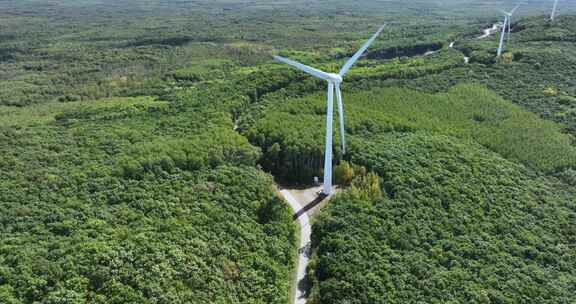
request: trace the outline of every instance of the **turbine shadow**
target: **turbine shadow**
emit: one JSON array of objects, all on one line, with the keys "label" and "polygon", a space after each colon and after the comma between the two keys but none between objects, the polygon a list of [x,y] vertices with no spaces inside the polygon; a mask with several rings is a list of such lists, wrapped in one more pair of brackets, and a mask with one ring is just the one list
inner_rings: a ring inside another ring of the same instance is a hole
[{"label": "turbine shadow", "polygon": [[316,198],[307,204],[297,212],[294,214],[293,219],[296,220],[302,215],[308,211],[312,209],[322,202],[327,196],[324,194],[319,194]]},{"label": "turbine shadow", "polygon": [[299,298],[307,298],[309,294],[309,291],[310,283],[307,277],[305,277],[298,282],[297,287],[302,293],[302,296]]}]

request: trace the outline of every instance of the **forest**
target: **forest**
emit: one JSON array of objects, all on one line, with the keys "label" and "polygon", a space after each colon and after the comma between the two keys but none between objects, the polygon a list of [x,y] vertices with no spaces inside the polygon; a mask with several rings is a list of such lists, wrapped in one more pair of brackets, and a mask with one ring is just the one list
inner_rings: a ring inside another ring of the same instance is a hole
[{"label": "forest", "polygon": [[0,243],[0,298],[4,303],[180,303],[249,302],[256,298],[271,303],[284,303],[288,296],[289,282],[294,256],[294,226],[287,208],[276,197],[271,177],[254,168],[260,152],[232,130],[229,116],[221,112],[185,111],[180,104],[148,98],[118,98],[93,102],[87,105],[68,103],[36,112],[20,109],[11,113],[12,120],[2,125],[2,186],[0,192],[2,237]]},{"label": "forest", "polygon": [[380,176],[384,195],[369,199],[350,193],[343,194],[334,200],[321,216],[314,228],[313,234],[316,251],[314,303],[568,303],[573,302],[576,279],[574,246],[575,212],[573,187],[537,176],[524,166],[508,161],[476,144],[459,141],[444,135],[433,135],[425,131],[405,133],[389,133],[366,140],[355,140],[353,161],[373,170]]},{"label": "forest", "polygon": [[502,19],[497,9],[513,7],[514,1],[335,0],[323,1],[216,0],[212,1],[59,0],[47,2],[26,0],[0,2],[0,303],[14,304],[147,303],[290,303],[298,252],[299,230],[289,206],[278,195],[279,186],[306,187],[323,171],[326,104],[325,83],[271,60],[278,54],[334,73],[383,21],[389,26],[345,79],[343,91],[348,152],[341,151],[339,133],[334,130],[335,178],[341,189],[312,221],[312,257],[308,270],[310,303],[573,303],[576,295],[576,5],[561,0],[562,12],[554,23],[546,19],[547,2],[527,0],[511,26],[512,36],[501,59],[496,57],[497,34],[478,40],[483,31]]}]

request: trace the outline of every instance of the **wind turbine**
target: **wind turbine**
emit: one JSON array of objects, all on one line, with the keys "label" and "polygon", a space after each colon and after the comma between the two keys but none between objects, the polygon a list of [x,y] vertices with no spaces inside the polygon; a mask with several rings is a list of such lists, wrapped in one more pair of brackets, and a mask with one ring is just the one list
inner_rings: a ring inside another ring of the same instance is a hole
[{"label": "wind turbine", "polygon": [[506,34],[506,31],[508,31],[508,38],[510,41],[511,37],[511,25],[512,17],[515,12],[520,6],[520,4],[519,3],[516,7],[509,12],[503,11],[504,10],[500,11],[504,14],[504,20],[501,33],[499,44],[497,52],[497,56],[500,57],[502,53],[504,45],[504,38]]},{"label": "wind turbine", "polygon": [[558,1],[559,0],[554,0],[553,8],[551,13],[550,20],[553,21],[554,21],[557,9]]},{"label": "wind turbine", "polygon": [[510,12],[503,11],[503,10],[501,11],[504,15],[508,17],[508,38],[510,41],[511,37],[511,29],[512,19],[513,15],[520,6],[520,4],[517,5],[517,6],[513,8]]},{"label": "wind turbine", "polygon": [[328,82],[327,103],[326,133],[325,146],[324,178],[323,195],[330,195],[332,190],[332,160],[333,114],[334,92],[336,92],[336,97],[338,106],[340,133],[340,138],[343,152],[345,155],[346,151],[344,124],[344,116],[341,92],[340,88],[343,78],[354,64],[364,53],[384,29],[386,25],[383,25],[342,67],[338,74],[324,72],[289,59],[274,55],[274,59],[292,66],[311,75],[324,80]]}]

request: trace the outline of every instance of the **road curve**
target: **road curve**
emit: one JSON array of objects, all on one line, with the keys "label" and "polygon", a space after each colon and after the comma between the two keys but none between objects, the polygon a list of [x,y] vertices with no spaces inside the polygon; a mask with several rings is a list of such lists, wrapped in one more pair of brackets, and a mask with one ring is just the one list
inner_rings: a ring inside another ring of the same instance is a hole
[{"label": "road curve", "polygon": [[488,37],[495,33],[501,25],[500,23],[495,23],[497,24],[492,24],[494,25],[490,28],[484,29],[483,31],[483,35],[482,35],[476,38],[479,39],[483,39]]},{"label": "road curve", "polygon": [[310,245],[311,241],[311,228],[308,214],[305,212],[301,212],[302,206],[291,194],[288,190],[281,190],[280,193],[289,204],[293,210],[295,215],[299,215],[297,216],[300,228],[300,241],[298,253],[298,264],[296,278],[296,283],[293,298],[293,304],[305,304],[307,294],[306,269],[308,265],[311,251]]}]

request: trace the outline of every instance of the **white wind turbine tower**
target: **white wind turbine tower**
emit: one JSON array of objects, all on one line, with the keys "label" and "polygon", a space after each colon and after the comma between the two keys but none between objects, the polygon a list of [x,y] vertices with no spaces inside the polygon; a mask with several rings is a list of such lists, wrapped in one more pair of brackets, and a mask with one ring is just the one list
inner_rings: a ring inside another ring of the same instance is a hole
[{"label": "white wind turbine tower", "polygon": [[550,20],[553,21],[554,21],[557,9],[558,1],[559,0],[554,0],[553,8],[551,13]]},{"label": "white wind turbine tower", "polygon": [[343,153],[346,153],[346,149],[344,129],[344,116],[341,92],[340,88],[343,78],[354,64],[363,54],[383,30],[386,25],[383,25],[345,64],[341,69],[338,74],[328,73],[322,71],[291,60],[278,56],[273,56],[276,60],[290,65],[311,75],[327,81],[328,82],[327,103],[326,137],[325,148],[324,178],[323,195],[330,195],[332,190],[332,160],[333,114],[334,92],[336,92],[336,97],[338,105],[340,132],[340,137]]},{"label": "white wind turbine tower", "polygon": [[509,12],[503,11],[502,12],[504,15],[504,22],[502,28],[499,44],[497,52],[497,56],[500,57],[502,53],[504,45],[504,38],[506,34],[506,30],[508,33],[508,38],[510,41],[511,37],[511,24],[513,15],[515,12],[520,6],[519,3],[516,7]]}]

